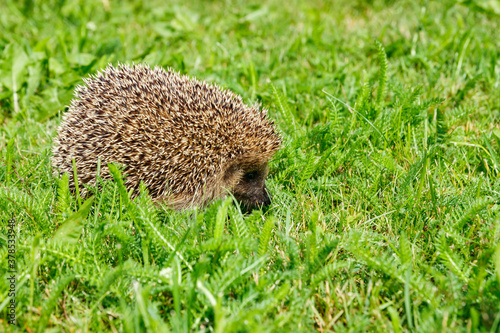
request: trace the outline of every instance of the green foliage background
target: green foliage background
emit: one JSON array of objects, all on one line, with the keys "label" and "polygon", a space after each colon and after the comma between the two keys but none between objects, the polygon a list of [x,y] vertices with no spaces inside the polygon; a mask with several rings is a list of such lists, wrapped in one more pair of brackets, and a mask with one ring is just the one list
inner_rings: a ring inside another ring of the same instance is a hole
[{"label": "green foliage background", "polygon": [[[498,332],[500,328],[500,131],[498,127],[500,99],[500,5],[495,1],[267,1],[191,1],[5,0],[0,3],[0,224],[4,231],[10,218],[16,219],[17,243],[16,326],[8,325],[6,307],[9,301],[7,232],[0,233],[0,327],[5,331],[72,332],[97,331],[140,332],[145,331],[260,332],[343,331]],[[230,198],[202,210],[175,212],[153,206],[145,188],[133,202],[125,190],[120,170],[113,168],[114,182],[108,182],[87,201],[78,200],[68,191],[68,178],[54,179],[49,162],[52,139],[76,87],[87,76],[113,62],[160,64],[241,93],[247,103],[261,102],[270,112],[284,138],[284,145],[273,161],[268,182],[274,201],[268,212],[255,211],[244,216]]]}]

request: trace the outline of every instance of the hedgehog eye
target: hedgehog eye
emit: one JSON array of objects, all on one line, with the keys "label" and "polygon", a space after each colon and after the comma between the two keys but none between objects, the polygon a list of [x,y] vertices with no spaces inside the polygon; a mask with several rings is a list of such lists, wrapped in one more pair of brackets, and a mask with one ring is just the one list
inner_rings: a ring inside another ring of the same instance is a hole
[{"label": "hedgehog eye", "polygon": [[258,172],[256,171],[253,171],[249,172],[245,174],[244,175],[244,180],[248,182],[248,181],[252,181],[256,179],[258,176]]}]

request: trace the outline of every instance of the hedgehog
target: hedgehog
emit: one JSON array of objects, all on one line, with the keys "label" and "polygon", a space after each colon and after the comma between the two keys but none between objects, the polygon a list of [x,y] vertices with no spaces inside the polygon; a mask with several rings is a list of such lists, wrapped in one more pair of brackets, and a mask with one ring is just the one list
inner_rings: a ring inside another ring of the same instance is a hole
[{"label": "hedgehog", "polygon": [[[75,161],[79,187],[84,184],[95,185],[98,160],[103,164],[99,176],[104,179],[111,179],[107,163],[115,163],[124,167],[125,185],[134,197],[138,194],[140,182],[144,183],[153,200],[176,210],[205,206],[213,200],[223,198],[231,193],[245,209],[269,206],[270,198],[265,182],[268,172],[268,163],[281,144],[281,139],[272,120],[267,116],[267,111],[258,104],[251,106],[245,105],[240,96],[230,91],[162,67],[151,68],[147,65],[121,65],[115,67],[111,65],[84,80],[84,84],[75,88],[75,96],[63,118],[54,142],[51,160],[56,174],[68,173],[70,187],[74,192],[73,165]],[[81,196],[85,197],[89,192],[82,186]]]}]

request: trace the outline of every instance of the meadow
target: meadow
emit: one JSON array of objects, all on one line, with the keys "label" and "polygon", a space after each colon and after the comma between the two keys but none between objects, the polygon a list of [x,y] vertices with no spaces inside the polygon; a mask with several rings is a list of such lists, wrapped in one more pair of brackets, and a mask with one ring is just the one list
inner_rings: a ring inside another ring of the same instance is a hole
[{"label": "meadow", "polygon": [[[0,10],[0,332],[418,332],[500,332],[500,4],[495,1],[470,0],[414,1],[364,0],[342,1],[218,1],[2,0]],[[215,202],[207,208],[178,212],[154,205],[145,188],[133,201],[123,186],[123,175],[116,169],[113,181],[99,181],[102,189],[90,188],[93,197],[83,200],[69,191],[68,177],[54,177],[50,162],[52,141],[77,84],[109,63],[144,63],[161,66],[216,84],[240,94],[249,105],[260,101],[274,120],[285,143],[271,162],[268,182],[273,202],[268,210],[244,214],[231,198]],[[15,325],[9,323],[9,304],[15,299]],[[11,291],[11,274],[15,274],[15,298]]]}]

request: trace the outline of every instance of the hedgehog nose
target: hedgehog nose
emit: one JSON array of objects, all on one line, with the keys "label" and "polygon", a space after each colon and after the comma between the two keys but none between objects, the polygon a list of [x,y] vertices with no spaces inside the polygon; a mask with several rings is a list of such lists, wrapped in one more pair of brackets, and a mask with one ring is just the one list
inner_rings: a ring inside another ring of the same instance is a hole
[{"label": "hedgehog nose", "polygon": [[268,207],[271,203],[271,199],[267,189],[268,188],[264,188],[264,197],[262,202],[261,205],[264,209],[264,207]]}]

